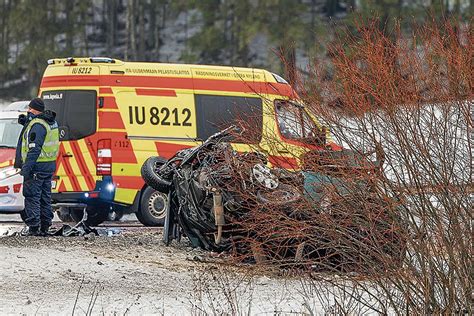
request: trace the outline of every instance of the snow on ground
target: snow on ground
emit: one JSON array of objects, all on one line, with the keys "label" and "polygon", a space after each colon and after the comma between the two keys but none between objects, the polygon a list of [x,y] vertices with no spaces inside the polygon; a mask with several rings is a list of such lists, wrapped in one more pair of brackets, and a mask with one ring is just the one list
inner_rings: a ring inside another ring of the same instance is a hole
[{"label": "snow on ground", "polygon": [[93,314],[155,314],[172,315],[195,314],[250,314],[254,315],[295,314],[324,314],[317,296],[307,296],[300,280],[260,274],[249,274],[249,268],[230,266],[219,259],[210,257],[203,251],[190,248],[185,242],[168,247],[164,246],[161,240],[161,230],[146,229],[111,237],[73,237],[69,238],[57,237],[2,237],[0,241],[0,314],[46,314],[50,315],[73,314],[85,314],[88,309]]}]

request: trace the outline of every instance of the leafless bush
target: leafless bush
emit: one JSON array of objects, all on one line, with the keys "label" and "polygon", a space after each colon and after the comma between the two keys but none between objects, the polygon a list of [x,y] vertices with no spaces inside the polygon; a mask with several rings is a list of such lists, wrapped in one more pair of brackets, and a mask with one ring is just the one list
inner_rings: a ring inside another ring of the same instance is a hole
[{"label": "leafless bush", "polygon": [[240,274],[227,268],[218,266],[204,271],[199,271],[193,274],[193,286],[191,300],[191,314],[196,315],[250,315],[254,304],[253,300],[254,292],[252,278],[250,275]]},{"label": "leafless bush", "polygon": [[[331,129],[331,138],[324,138],[324,127],[285,143],[279,139],[269,139],[266,130],[266,145],[254,149],[270,153],[270,161],[274,166],[289,167],[299,160],[304,167],[303,177],[280,174],[283,183],[300,190],[302,198],[291,203],[280,203],[282,197],[269,195],[263,200],[241,184],[251,166],[245,166],[245,161],[239,160],[226,190],[239,198],[248,211],[235,217],[227,215],[226,232],[240,237],[232,239],[234,256],[238,260],[256,262],[261,265],[308,272],[318,284],[331,285],[334,293],[350,299],[333,301],[338,310],[345,313],[362,307],[381,313],[411,314],[444,313],[472,313],[472,232],[473,164],[472,157],[473,81],[473,47],[472,22],[447,21],[420,25],[413,34],[403,34],[399,31],[388,36],[377,27],[377,21],[359,24],[356,35],[350,34],[330,48],[331,63],[324,68],[315,63],[311,77],[304,81],[300,78],[298,88],[309,110]],[[339,278],[321,278],[321,271],[342,273]],[[292,144],[306,147],[307,151],[295,148]],[[227,159],[222,167],[230,165]]]},{"label": "leafless bush", "polygon": [[[472,161],[473,51],[472,23],[446,21],[442,24],[429,23],[418,27],[417,32],[408,36],[399,32],[392,38],[387,37],[372,24],[360,24],[355,36],[346,37],[346,42],[337,43],[332,47],[331,80],[320,80],[322,71],[329,71],[315,65],[310,79],[312,87],[317,86],[318,91],[304,89],[308,86],[302,84],[300,88],[311,111],[332,128],[332,135],[336,141],[359,155],[374,153],[378,158],[379,170],[361,176],[369,182],[377,184],[377,201],[390,201],[399,217],[400,227],[406,228],[404,236],[407,251],[402,266],[387,273],[380,272],[371,284],[352,279],[354,286],[376,298],[383,298],[379,305],[398,314],[409,313],[421,314],[432,313],[472,313],[472,229],[473,165]],[[349,218],[361,211],[354,203],[354,211],[346,210]],[[380,254],[371,251],[368,262]],[[318,165],[318,159],[314,159],[308,166]],[[370,214],[362,210],[363,218]]]},{"label": "leafless bush", "polygon": [[[309,79],[297,81],[299,90],[308,110],[319,119],[321,125],[305,127],[305,119],[300,106],[279,100],[269,115],[277,116],[277,126],[264,125],[265,144],[254,145],[255,150],[267,153],[273,166],[282,168],[271,171],[280,181],[280,190],[262,190],[248,175],[262,156],[230,153],[225,147],[216,146],[211,169],[199,181],[215,175],[220,189],[227,194],[221,247],[231,251],[235,260],[249,262],[290,272],[308,273],[315,282],[308,284],[308,288],[322,286],[331,294],[329,313],[348,313],[366,310],[382,313],[411,314],[472,313],[472,231],[473,163],[472,159],[473,51],[472,22],[449,21],[420,25],[414,34],[403,34],[399,31],[388,36],[377,27],[378,22],[360,23],[355,33],[350,34],[330,48],[331,63],[324,68],[315,63]],[[302,133],[297,138],[285,134],[285,124],[300,124]],[[291,167],[298,169],[296,162],[304,169],[302,173],[291,173],[283,169]],[[212,242],[215,233],[212,222],[205,233]],[[278,112],[286,107],[294,109],[281,120]],[[242,119],[242,126],[252,121],[249,117]],[[331,136],[327,133],[323,125],[331,127]]]}]

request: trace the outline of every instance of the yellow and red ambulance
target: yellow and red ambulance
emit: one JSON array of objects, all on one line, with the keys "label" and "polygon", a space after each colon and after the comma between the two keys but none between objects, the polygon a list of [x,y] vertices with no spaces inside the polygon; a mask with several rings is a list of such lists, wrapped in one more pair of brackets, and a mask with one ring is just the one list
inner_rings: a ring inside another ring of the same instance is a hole
[{"label": "yellow and red ambulance", "polygon": [[83,215],[77,211],[87,204],[90,223],[97,224],[106,219],[108,213],[114,212],[118,214],[136,212],[139,220],[146,225],[160,225],[163,221],[166,200],[166,196],[146,186],[140,174],[141,167],[146,159],[151,156],[171,157],[177,150],[196,145],[221,128],[235,123],[245,121],[252,133],[245,141],[234,141],[233,146],[240,151],[250,150],[250,146],[257,145],[269,154],[269,162],[290,167],[297,165],[297,156],[311,148],[301,140],[319,126],[300,104],[294,91],[284,79],[268,71],[259,69],[217,66],[158,63],[127,62],[105,57],[71,58],[49,60],[41,84],[39,94],[44,100],[47,109],[55,110],[60,128],[60,152],[57,163],[57,170],[53,183],[53,203],[64,212],[69,212],[76,220]]}]

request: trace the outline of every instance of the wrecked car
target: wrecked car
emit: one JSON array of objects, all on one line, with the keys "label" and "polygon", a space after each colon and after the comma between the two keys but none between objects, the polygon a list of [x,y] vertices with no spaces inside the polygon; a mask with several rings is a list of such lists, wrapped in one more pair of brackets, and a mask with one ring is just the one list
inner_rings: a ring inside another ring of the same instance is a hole
[{"label": "wrecked car", "polygon": [[164,229],[164,240],[167,245],[174,239],[179,240],[184,235],[190,240],[193,246],[212,251],[228,251],[247,262],[271,262],[280,265],[306,264],[314,267],[319,264],[336,266],[340,269],[350,269],[358,262],[373,258],[380,250],[384,255],[399,256],[402,250],[398,227],[394,228],[396,221],[391,216],[391,206],[379,200],[371,184],[360,179],[352,181],[337,175],[337,168],[333,165],[326,165],[326,169],[336,169],[334,173],[322,173],[318,170],[293,172],[283,169],[268,167],[265,155],[258,152],[241,153],[234,150],[226,140],[237,129],[233,126],[211,136],[199,146],[179,151],[170,159],[165,161],[157,157],[149,158],[142,167],[142,175],[146,183],[166,196],[167,205]]},{"label": "wrecked car", "polygon": [[[166,162],[156,157],[151,158],[143,165],[142,172],[145,182],[155,189],[168,195],[169,205],[165,222],[165,238],[167,243],[172,239],[179,239],[181,234],[185,234],[195,246],[209,250],[220,251],[228,249],[232,240],[233,230],[230,226],[251,207],[253,202],[286,204],[294,202],[301,198],[301,192],[295,187],[281,182],[268,166],[264,155],[252,152],[240,154],[233,150],[229,143],[223,142],[236,127],[230,127],[209,137],[202,145],[180,151],[173,157]],[[238,168],[249,165],[253,165],[251,169]],[[247,197],[242,192],[250,193]]]}]

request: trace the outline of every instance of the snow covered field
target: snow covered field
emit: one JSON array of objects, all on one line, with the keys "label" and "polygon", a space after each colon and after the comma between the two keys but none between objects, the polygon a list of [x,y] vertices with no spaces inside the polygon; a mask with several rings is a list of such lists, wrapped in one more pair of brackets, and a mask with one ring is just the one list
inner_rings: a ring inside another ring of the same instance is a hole
[{"label": "snow covered field", "polygon": [[311,282],[307,280],[308,284],[299,278],[251,273],[251,269],[233,266],[218,258],[213,259],[203,251],[180,243],[167,248],[161,241],[161,229],[144,229],[125,233],[114,237],[97,237],[91,240],[80,237],[64,238],[60,237],[38,238],[0,237],[0,275],[1,281],[0,314],[39,314],[58,315],[76,313],[86,313],[106,315],[129,314],[195,315],[212,314],[304,315],[309,314],[322,315],[333,303],[331,295],[321,297],[309,289]]}]

